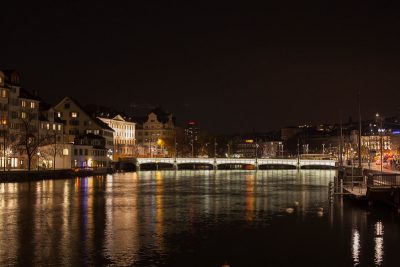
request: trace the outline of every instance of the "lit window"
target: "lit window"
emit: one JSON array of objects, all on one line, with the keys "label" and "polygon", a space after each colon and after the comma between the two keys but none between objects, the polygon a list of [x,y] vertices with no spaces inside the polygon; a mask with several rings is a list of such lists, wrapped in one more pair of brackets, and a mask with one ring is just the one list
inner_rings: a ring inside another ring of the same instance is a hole
[{"label": "lit window", "polygon": [[48,122],[46,125],[46,129],[49,130],[50,128],[50,126]]},{"label": "lit window", "polygon": [[21,105],[22,107],[26,107],[26,101],[21,101]]},{"label": "lit window", "polygon": [[60,117],[62,116],[61,112],[57,112],[57,117],[61,118]]},{"label": "lit window", "polygon": [[25,119],[26,117],[27,119],[27,115],[26,112],[21,112],[21,118]]},{"label": "lit window", "polygon": [[78,117],[78,112],[71,112],[71,117],[76,118]]},{"label": "lit window", "polygon": [[69,155],[69,152],[67,148],[64,148],[63,151],[63,155],[65,156]]},{"label": "lit window", "polygon": [[[5,90],[1,90],[1,97],[5,98],[6,96],[7,98],[7,91]],[[0,82],[1,84],[1,79]]]},{"label": "lit window", "polygon": [[30,106],[32,109],[35,108],[35,103],[33,102],[31,102]]},{"label": "lit window", "polygon": [[61,131],[61,125],[58,125],[58,131]]},{"label": "lit window", "polygon": [[53,124],[53,130],[56,130],[56,126],[57,125]]}]

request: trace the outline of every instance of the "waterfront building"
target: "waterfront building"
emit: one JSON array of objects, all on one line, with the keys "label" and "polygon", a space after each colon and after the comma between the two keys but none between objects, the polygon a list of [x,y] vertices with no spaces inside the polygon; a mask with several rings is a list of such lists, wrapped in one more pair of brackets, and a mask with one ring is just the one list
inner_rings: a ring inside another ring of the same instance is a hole
[{"label": "waterfront building", "polygon": [[38,128],[39,137],[41,141],[37,153],[39,163],[38,166],[42,169],[60,169],[71,165],[64,162],[69,162],[71,161],[64,158],[69,155],[68,150],[64,141],[64,125],[61,119],[56,116],[55,109],[50,105],[42,101],[39,104],[39,130]]},{"label": "waterfront building", "polygon": [[69,97],[65,97],[53,108],[55,108],[58,119],[59,118],[63,121],[65,129],[65,141],[70,143],[74,143],[76,137],[81,135],[88,134],[93,134],[98,135],[104,137],[105,141],[105,146],[107,150],[107,155],[110,162],[112,158],[112,154],[114,146],[113,140],[114,136],[114,130],[105,123],[98,119],[89,115],[81,105],[75,100]]},{"label": "waterfront building", "polygon": [[77,136],[74,140],[74,143],[61,143],[56,145],[52,144],[43,145],[39,149],[40,156],[39,157],[38,169],[69,169],[73,168],[78,169],[91,169],[104,168],[108,167],[108,163],[109,159],[107,155],[107,150],[105,146],[106,141],[104,137],[90,133]]},{"label": "waterfront building", "polygon": [[48,144],[59,144],[64,143],[64,124],[62,120],[58,117],[54,108],[50,105],[42,101],[39,104],[39,134],[40,138],[45,139],[43,143]]},{"label": "waterfront building", "polygon": [[151,157],[156,156],[164,156],[171,155],[174,150],[175,129],[175,125],[174,118],[172,113],[168,113],[160,108],[156,108],[148,113],[146,117],[136,117],[135,120],[137,124],[136,131],[137,137],[136,137],[138,149],[138,153],[142,156],[147,156]]},{"label": "waterfront building", "polygon": [[108,167],[108,159],[106,145],[106,138],[92,133],[88,133],[75,137],[73,149],[73,156],[72,158],[73,162],[72,167],[79,168],[91,168]]},{"label": "waterfront building", "polygon": [[39,138],[38,134],[39,114],[39,103],[40,99],[34,94],[21,87],[20,82],[20,76],[18,72],[14,70],[0,70],[0,107],[1,147],[0,168],[15,169],[22,169],[27,168],[28,161],[27,152],[23,148],[22,142],[29,136],[31,143],[37,143]]},{"label": "waterfront building", "polygon": [[70,143],[58,143],[56,144],[48,144],[40,146],[38,150],[38,163],[37,167],[42,170],[47,169],[71,169],[73,165],[72,155],[74,144]]},{"label": "waterfront building", "polygon": [[97,118],[108,125],[108,126],[114,130],[113,139],[113,145],[114,143],[113,152],[113,160],[116,161],[120,159],[127,158],[132,158],[138,155],[136,147],[135,136],[135,123],[127,118],[123,116],[119,114],[112,117],[108,117],[104,115],[102,116],[98,116]]}]

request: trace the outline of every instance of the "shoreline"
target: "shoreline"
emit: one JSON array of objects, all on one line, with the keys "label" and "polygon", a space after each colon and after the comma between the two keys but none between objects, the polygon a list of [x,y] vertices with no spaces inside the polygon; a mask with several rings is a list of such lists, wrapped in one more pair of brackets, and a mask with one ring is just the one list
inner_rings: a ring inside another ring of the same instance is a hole
[{"label": "shoreline", "polygon": [[70,179],[69,178],[92,176],[97,175],[104,175],[112,172],[108,169],[86,170],[75,171],[71,169],[63,169],[61,170],[43,170],[21,171],[12,171],[0,172],[0,183],[21,182],[27,182],[45,180]]}]

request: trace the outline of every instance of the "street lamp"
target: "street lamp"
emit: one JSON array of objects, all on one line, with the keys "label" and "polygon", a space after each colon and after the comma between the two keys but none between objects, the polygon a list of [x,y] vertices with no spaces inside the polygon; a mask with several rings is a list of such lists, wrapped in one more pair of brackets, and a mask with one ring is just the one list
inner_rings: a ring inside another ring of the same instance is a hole
[{"label": "street lamp", "polygon": [[217,154],[217,146],[216,137],[214,140],[214,157],[216,160]]},{"label": "street lamp", "polygon": [[297,144],[297,153],[298,165],[299,167],[300,157],[300,151],[299,144],[300,146],[299,142],[299,138]]},{"label": "street lamp", "polygon": [[39,172],[39,162],[40,156],[41,154],[39,150],[37,153],[38,158],[37,156],[37,169]]},{"label": "street lamp", "polygon": [[7,121],[4,119],[2,119],[1,122],[1,124],[3,128],[3,171],[6,171],[6,166],[7,162],[6,157],[6,137]]},{"label": "street lamp", "polygon": [[380,126],[380,128],[378,130],[380,137],[380,164],[381,174],[383,171],[383,131],[384,133],[383,124],[383,118],[381,117],[380,116],[378,112],[376,115],[377,120],[379,120]]},{"label": "street lamp", "polygon": [[193,159],[194,155],[194,144],[193,137],[190,142],[191,148],[191,156]]}]

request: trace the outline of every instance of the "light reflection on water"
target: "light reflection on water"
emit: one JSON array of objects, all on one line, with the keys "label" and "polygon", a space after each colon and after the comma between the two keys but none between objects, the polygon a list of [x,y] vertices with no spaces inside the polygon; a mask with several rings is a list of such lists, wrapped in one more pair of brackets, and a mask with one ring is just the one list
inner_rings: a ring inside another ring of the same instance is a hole
[{"label": "light reflection on water", "polygon": [[352,255],[354,263],[354,266],[357,266],[360,262],[359,256],[360,252],[360,235],[358,229],[353,229],[352,240]]},{"label": "light reflection on water", "polygon": [[398,255],[389,254],[387,249],[399,248],[399,219],[388,211],[373,210],[348,201],[338,200],[330,207],[328,200],[328,183],[333,180],[335,170],[267,170],[262,171],[167,171],[128,173],[63,180],[0,184],[0,265],[82,265],[187,266],[188,262],[196,262],[200,266],[219,266],[227,259],[232,266],[244,266],[270,263],[270,265],[293,266],[293,258],[299,264],[332,266],[361,265],[387,265],[400,259]]}]

